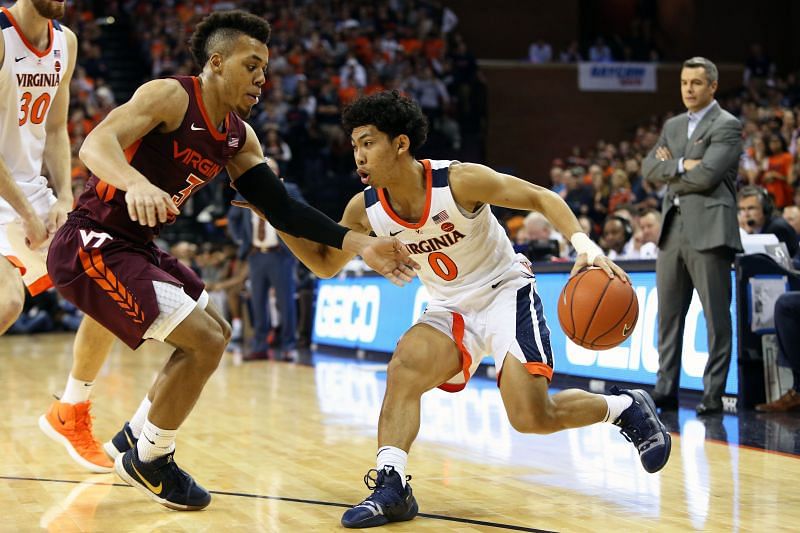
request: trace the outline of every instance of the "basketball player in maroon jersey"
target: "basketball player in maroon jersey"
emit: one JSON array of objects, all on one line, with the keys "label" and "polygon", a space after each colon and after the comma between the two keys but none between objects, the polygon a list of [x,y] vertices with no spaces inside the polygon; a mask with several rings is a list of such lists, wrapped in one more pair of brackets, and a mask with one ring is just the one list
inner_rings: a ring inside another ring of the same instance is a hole
[{"label": "basketball player in maroon jersey", "polygon": [[56,288],[68,299],[134,349],[149,338],[167,342],[176,348],[134,417],[144,418],[140,435],[133,434],[127,424],[114,440],[115,470],[121,478],[165,506],[179,510],[199,510],[210,504],[210,494],[174,463],[175,432],[192,409],[204,385],[217,366],[230,336],[230,327],[208,299],[202,282],[194,273],[152,243],[162,226],[176,216],[188,197],[226,168],[236,189],[252,204],[270,215],[270,222],[281,231],[361,255],[367,264],[398,285],[411,280],[415,265],[397,239],[377,239],[343,228],[313,208],[290,199],[280,181],[265,164],[260,144],[252,128],[242,120],[259,100],[268,62],[269,23],[242,11],[215,12],[199,24],[191,40],[192,53],[203,69],[201,75],[151,81],[140,87],[129,102],[117,108],[86,137],[80,155],[93,174],[65,225],[54,237],[47,266]]}]

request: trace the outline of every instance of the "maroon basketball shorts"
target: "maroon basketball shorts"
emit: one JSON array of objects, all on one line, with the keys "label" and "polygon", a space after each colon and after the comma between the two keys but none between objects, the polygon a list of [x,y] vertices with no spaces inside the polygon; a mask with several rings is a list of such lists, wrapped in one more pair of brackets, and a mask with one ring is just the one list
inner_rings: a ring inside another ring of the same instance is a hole
[{"label": "maroon basketball shorts", "polygon": [[113,333],[132,349],[136,349],[144,340],[150,338],[162,341],[198,306],[204,308],[208,300],[203,283],[193,271],[152,243],[141,244],[113,235],[79,213],[72,213],[65,224],[55,235],[50,246],[47,265],[51,279],[60,294]]}]

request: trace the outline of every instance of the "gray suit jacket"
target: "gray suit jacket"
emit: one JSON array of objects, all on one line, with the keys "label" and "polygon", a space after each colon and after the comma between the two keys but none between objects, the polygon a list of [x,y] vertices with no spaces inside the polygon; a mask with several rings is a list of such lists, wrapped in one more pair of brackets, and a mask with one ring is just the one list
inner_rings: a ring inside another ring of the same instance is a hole
[{"label": "gray suit jacket", "polygon": [[[739,160],[742,150],[741,123],[737,118],[721,109],[716,102],[698,124],[690,139],[687,138],[688,124],[688,114],[684,113],[668,120],[665,124],[657,144],[643,161],[643,175],[649,181],[666,181],[669,187],[662,206],[663,222],[659,245],[661,245],[673,215],[675,195],[679,197],[682,218],[688,229],[687,235],[692,248],[701,251],[723,246],[738,251],[742,250],[738,227],[735,185]],[[701,163],[688,172],[678,173],[678,160],[682,157],[686,159],[702,159]],[[656,160],[655,151],[659,146],[667,146],[674,159],[663,161]]]}]

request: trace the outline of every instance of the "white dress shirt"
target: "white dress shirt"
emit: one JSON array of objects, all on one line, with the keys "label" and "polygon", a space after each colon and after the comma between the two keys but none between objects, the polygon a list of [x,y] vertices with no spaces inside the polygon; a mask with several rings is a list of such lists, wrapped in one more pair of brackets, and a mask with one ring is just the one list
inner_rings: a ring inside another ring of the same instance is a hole
[{"label": "white dress shirt", "polygon": [[[716,100],[712,100],[712,102],[700,111],[696,112],[688,111],[688,118],[687,139],[690,139],[699,124],[708,111],[717,103]],[[685,171],[683,164],[685,158],[681,157],[678,163],[678,173],[684,173]]]},{"label": "white dress shirt", "polygon": [[[252,215],[253,235],[252,246],[263,250],[265,249],[272,248],[279,245],[279,239],[276,231],[273,226],[261,218],[253,212]],[[263,234],[260,230],[259,226],[263,227]]]}]

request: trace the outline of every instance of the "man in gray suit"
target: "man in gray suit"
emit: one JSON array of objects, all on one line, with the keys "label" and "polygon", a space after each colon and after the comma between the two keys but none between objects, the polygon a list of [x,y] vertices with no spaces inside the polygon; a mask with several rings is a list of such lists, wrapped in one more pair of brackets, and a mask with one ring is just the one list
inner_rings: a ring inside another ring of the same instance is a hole
[{"label": "man in gray suit", "polygon": [[704,395],[696,410],[701,415],[721,412],[723,395],[731,356],[732,334],[730,269],[734,254],[742,249],[738,230],[735,185],[739,158],[742,151],[741,124],[733,115],[721,109],[714,99],[718,77],[717,67],[706,58],[696,57],[685,61],[681,72],[681,96],[688,111],[665,122],[659,141],[643,162],[644,177],[652,182],[667,182],[668,188],[662,205],[663,223],[658,245],[660,249],[656,265],[659,300],[659,370],[653,397],[657,405],[663,408],[677,408],[685,320],[694,288],[698,292],[707,322],[709,358],[704,371]]}]

